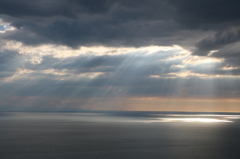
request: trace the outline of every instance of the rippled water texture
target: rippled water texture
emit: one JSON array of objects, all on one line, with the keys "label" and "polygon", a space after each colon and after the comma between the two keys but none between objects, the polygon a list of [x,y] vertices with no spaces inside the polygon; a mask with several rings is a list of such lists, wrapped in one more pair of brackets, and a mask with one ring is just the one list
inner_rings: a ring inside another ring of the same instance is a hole
[{"label": "rippled water texture", "polygon": [[204,114],[184,113],[180,114],[160,113],[113,113],[0,113],[0,159],[64,159],[68,158],[79,159],[133,159],[160,158],[167,159],[171,158],[182,159],[236,159],[240,158],[239,148],[240,146],[240,115],[236,114]]}]

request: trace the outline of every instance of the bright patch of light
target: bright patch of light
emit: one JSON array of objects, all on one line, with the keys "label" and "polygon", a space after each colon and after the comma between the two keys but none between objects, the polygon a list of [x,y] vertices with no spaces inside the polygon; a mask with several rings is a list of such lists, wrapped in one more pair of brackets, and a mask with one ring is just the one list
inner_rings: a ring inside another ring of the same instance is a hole
[{"label": "bright patch of light", "polygon": [[232,119],[240,119],[240,117],[238,116],[229,116],[231,117],[227,117],[225,118]]},{"label": "bright patch of light", "polygon": [[234,70],[239,69],[239,67],[235,67],[227,66],[225,67],[223,67],[222,70]]},{"label": "bright patch of light", "polygon": [[169,73],[170,76],[183,77],[190,77],[194,76],[201,77],[207,77],[207,75],[205,74],[194,73],[194,72],[190,70],[188,71],[176,73]]},{"label": "bright patch of light", "polygon": [[214,63],[219,63],[223,61],[223,59],[208,57],[192,56],[188,56],[187,58],[183,60],[183,63],[186,64],[190,64],[195,65],[199,64]]},{"label": "bright patch of light", "polygon": [[220,50],[212,50],[212,52],[211,50],[207,56],[210,56],[215,53],[219,51]]},{"label": "bright patch of light", "polygon": [[239,78],[240,76],[240,75],[217,75],[219,74],[215,75],[205,74],[196,73],[191,70],[187,71],[174,73],[169,73],[165,76],[164,77],[157,75],[152,75],[148,77],[153,78],[179,78],[177,77],[186,78],[194,77],[203,78]]},{"label": "bright patch of light", "polygon": [[152,120],[149,122],[202,122],[206,123],[219,122],[232,122],[232,121],[220,119],[208,118],[157,118],[156,120]]},{"label": "bright patch of light", "polygon": [[101,75],[106,74],[103,72],[90,72],[80,73],[76,74],[71,72],[68,70],[58,70],[54,69],[40,70],[35,70],[35,71],[27,69],[21,69],[19,68],[12,76],[0,79],[0,81],[11,82],[15,80],[26,79],[36,79],[40,78],[44,76],[48,76],[48,78],[50,78],[58,80],[77,80],[89,78],[87,79],[93,79]]},{"label": "bright patch of light", "polygon": [[[232,117],[240,117],[240,115],[225,115],[211,114],[196,114],[192,115],[186,114],[188,115],[182,114],[173,114],[169,115],[163,115],[166,116],[176,116],[181,117],[186,116],[190,117],[188,116],[195,116],[193,117],[199,116],[204,117],[208,116],[209,117],[227,117],[225,118]],[[164,114],[159,114],[162,115]]]},{"label": "bright patch of light", "polygon": [[[31,70],[18,68],[16,72],[11,76],[10,77],[2,78],[1,81],[10,82],[14,80],[20,79],[27,76],[29,74],[33,72],[35,72]],[[28,79],[32,79],[35,77],[30,77],[32,76],[28,77]]]},{"label": "bright patch of light", "polygon": [[133,53],[145,53],[146,55],[155,53],[161,51],[170,51],[170,50],[178,52],[184,51],[184,49],[179,46],[174,45],[174,46],[169,47],[161,46],[152,46],[136,48],[132,47],[111,47],[99,46],[81,47],[78,49],[73,49],[69,47],[60,45],[49,44],[37,46],[29,46],[22,44],[24,43],[13,41],[2,41],[4,44],[2,48],[3,49],[9,50],[13,50],[17,51],[21,54],[25,55],[38,56],[42,57],[43,56],[51,55],[55,58],[63,58],[74,57],[82,55],[93,55],[97,56],[108,55],[119,55]]},{"label": "bright patch of light", "polygon": [[182,65],[172,65],[171,68],[184,68],[184,66]]}]

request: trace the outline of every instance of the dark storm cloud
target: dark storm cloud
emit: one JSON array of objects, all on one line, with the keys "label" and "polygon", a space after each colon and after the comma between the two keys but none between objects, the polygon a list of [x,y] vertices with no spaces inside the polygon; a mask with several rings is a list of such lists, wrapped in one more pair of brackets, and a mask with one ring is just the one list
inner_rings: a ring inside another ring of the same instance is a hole
[{"label": "dark storm cloud", "polygon": [[239,42],[237,43],[230,44],[222,48],[218,51],[212,54],[211,56],[220,58],[224,58],[226,63],[229,64],[229,65],[234,67],[235,66],[240,66],[240,44]]},{"label": "dark storm cloud", "polygon": [[109,4],[111,3],[110,1],[102,0],[93,1],[83,0],[73,0],[69,1],[63,0],[50,0],[52,1],[46,0],[39,1],[35,0],[31,1],[27,0],[21,0],[17,1],[13,0],[2,0],[1,3],[1,8],[0,6],[1,13],[8,15],[17,17],[28,16],[35,16],[46,17],[58,15],[62,15],[68,17],[72,17],[76,16],[77,13],[85,13],[83,12],[92,13],[100,13],[104,12],[109,9]]},{"label": "dark storm cloud", "polygon": [[[194,55],[206,56],[212,50],[218,50],[228,45],[239,41],[239,26],[240,15],[239,10],[240,2],[236,0],[176,0],[165,0],[157,1],[153,0],[147,1],[131,0],[115,0],[111,1],[107,0],[96,0],[92,1],[84,0],[74,0],[70,1],[64,0],[39,1],[33,0],[34,1],[21,0],[17,1],[11,0],[1,0],[0,12],[1,16],[6,22],[10,22],[17,30],[5,33],[1,38],[20,41],[30,45],[35,45],[47,43],[61,44],[73,47],[94,45],[117,46],[136,46],[159,45],[171,45],[176,44],[184,46],[195,46]],[[211,35],[206,34],[211,31]],[[229,54],[227,52],[223,58]],[[200,42],[196,43],[197,39]]]},{"label": "dark storm cloud", "polygon": [[[240,29],[238,28],[231,28],[223,31],[219,31],[213,36],[208,37],[202,40],[196,45],[198,50],[195,53],[196,55],[205,56],[211,52],[209,51],[216,50],[220,50],[224,47],[230,44],[234,44],[236,42],[240,41]],[[226,56],[228,56],[227,54]]]},{"label": "dark storm cloud", "polygon": [[230,25],[227,23],[232,22],[232,24],[239,22],[240,13],[238,11],[240,2],[236,0],[197,0],[193,1],[189,0],[184,0],[180,1],[176,0],[169,0],[170,3],[174,6],[175,6],[178,11],[179,15],[178,14],[179,21],[181,21],[188,24],[193,23],[190,26],[196,27],[197,25],[202,27],[207,26],[211,26],[215,28],[219,28],[222,26],[217,26],[216,23],[221,24]]},{"label": "dark storm cloud", "polygon": [[179,42],[179,39],[183,38],[186,35],[176,35],[184,29],[182,24],[176,21],[177,10],[167,1],[130,1],[106,1],[102,0],[89,2],[84,0],[78,1],[66,1],[40,1],[3,1],[1,4],[0,13],[5,21],[10,22],[12,26],[16,27],[18,30],[11,34],[6,34],[3,38],[21,41],[27,44],[32,45],[47,43],[53,43],[62,44],[74,47],[85,45],[130,46],[163,45],[171,45]]}]

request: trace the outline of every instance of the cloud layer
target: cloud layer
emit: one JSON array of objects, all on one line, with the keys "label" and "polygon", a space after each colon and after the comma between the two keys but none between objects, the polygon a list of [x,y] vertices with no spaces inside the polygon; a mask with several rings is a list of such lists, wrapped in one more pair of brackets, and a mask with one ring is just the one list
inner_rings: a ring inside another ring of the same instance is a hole
[{"label": "cloud layer", "polygon": [[240,57],[239,48],[240,26],[239,22],[240,16],[239,10],[240,2],[233,0],[180,0],[163,0],[159,1],[125,0],[95,0],[91,1],[85,0],[51,0],[33,1],[21,0],[17,1],[11,0],[1,0],[0,9],[0,87],[5,96],[2,96],[3,103],[8,103],[12,100],[18,103],[21,98],[23,103],[29,105],[33,103],[40,105],[41,101],[50,104],[50,99],[56,99],[55,107],[60,100],[81,99],[80,103],[95,98],[101,99],[110,98],[175,97],[214,98],[237,98],[240,94],[238,83],[240,75]]}]

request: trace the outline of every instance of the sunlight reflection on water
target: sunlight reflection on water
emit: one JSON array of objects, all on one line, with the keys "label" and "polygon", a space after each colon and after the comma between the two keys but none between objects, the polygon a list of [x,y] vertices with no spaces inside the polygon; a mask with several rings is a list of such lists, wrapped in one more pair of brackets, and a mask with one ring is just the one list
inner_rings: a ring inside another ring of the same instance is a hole
[{"label": "sunlight reflection on water", "polygon": [[212,114],[159,114],[156,116],[160,116],[157,118],[153,118],[152,120],[144,121],[147,122],[193,122],[210,123],[230,123],[235,121],[232,119],[240,119],[240,115],[230,115]]},{"label": "sunlight reflection on water", "polygon": [[3,120],[27,120],[31,121],[35,120],[60,121],[67,121],[84,122],[88,122],[119,123],[155,123],[159,122],[164,123],[164,122],[169,123],[173,122],[177,123],[181,122],[190,123],[225,123],[231,123],[237,120],[238,119],[240,119],[240,115],[230,115],[208,114],[159,114],[139,115],[135,116],[130,114],[131,115],[122,114],[118,115],[109,113],[9,113],[4,115],[0,115],[0,119]]},{"label": "sunlight reflection on water", "polygon": [[158,119],[147,121],[148,122],[203,122],[207,123],[210,122],[208,123],[213,122],[232,122],[234,121],[226,120],[219,119],[209,118],[156,118]]}]

